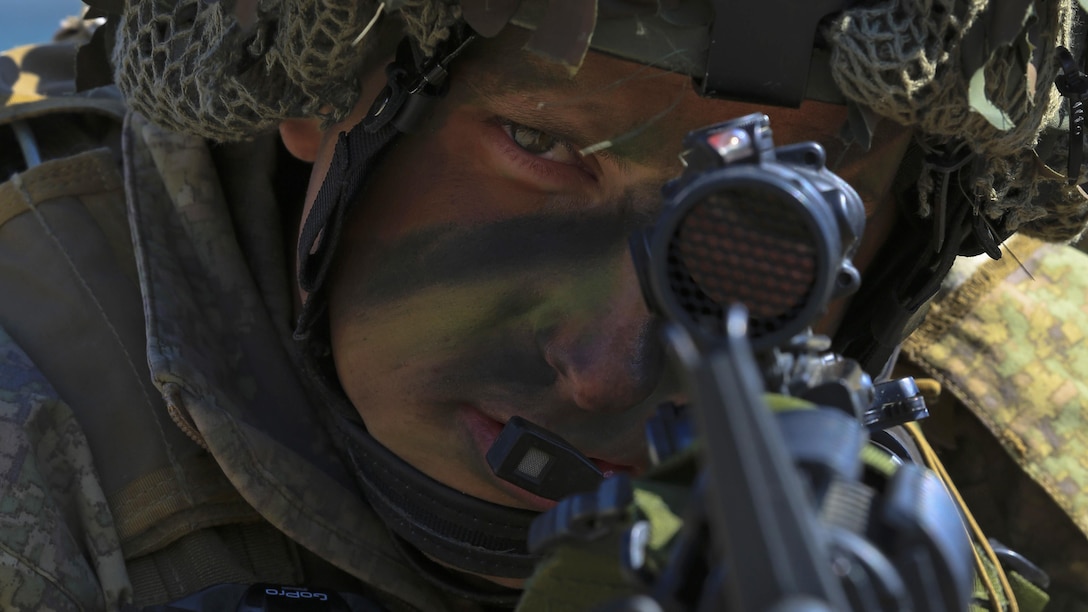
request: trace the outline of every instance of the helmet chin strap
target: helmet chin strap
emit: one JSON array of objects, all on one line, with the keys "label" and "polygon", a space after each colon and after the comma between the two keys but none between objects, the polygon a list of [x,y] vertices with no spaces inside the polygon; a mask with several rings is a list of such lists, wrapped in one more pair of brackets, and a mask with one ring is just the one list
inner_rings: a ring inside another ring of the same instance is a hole
[{"label": "helmet chin strap", "polygon": [[[381,445],[367,432],[336,378],[327,341],[325,283],[349,209],[362,199],[365,184],[399,134],[410,129],[429,112],[429,107],[446,89],[446,64],[472,40],[470,35],[452,43],[453,50],[421,62],[403,43],[396,62],[387,67],[388,83],[375,102],[366,118],[338,139],[330,168],[301,230],[298,253],[300,287],[309,293],[293,335],[301,344],[308,376],[327,406],[330,429],[371,506],[394,534],[429,558],[464,572],[506,578],[528,578],[538,558],[527,551],[528,526],[538,513],[483,501],[451,488],[421,472]],[[427,576],[442,587],[466,597],[492,603],[512,603],[517,594],[468,592],[435,575]]]},{"label": "helmet chin strap", "polygon": [[306,340],[325,311],[325,280],[334,258],[342,229],[351,205],[361,197],[365,185],[384,152],[388,150],[399,132],[390,124],[375,131],[368,131],[361,122],[349,132],[339,134],[330,166],[315,201],[301,227],[298,249],[298,285],[308,294],[297,322],[294,336],[296,340]]},{"label": "helmet chin strap", "polygon": [[512,607],[520,595],[519,591],[497,587],[481,589],[470,586],[463,579],[451,578],[448,568],[477,575],[519,579],[531,576],[539,557],[528,553],[529,526],[539,513],[487,502],[453,489],[423,473],[394,454],[371,436],[339,384],[323,334],[309,334],[301,340],[302,358],[307,381],[323,406],[322,415],[337,447],[368,502],[405,551],[407,560],[432,584],[454,595],[486,604]]},{"label": "helmet chin strap", "polygon": [[482,575],[509,578],[528,578],[540,557],[528,553],[527,544],[529,526],[538,513],[504,506],[484,501],[451,488],[431,478],[398,457],[375,440],[360,423],[352,422],[340,415],[337,419],[345,451],[352,461],[356,478],[372,506],[391,530],[410,544],[435,560],[460,570]]},{"label": "helmet chin strap", "polygon": [[299,286],[309,294],[296,326],[295,337],[301,340],[310,334],[314,324],[324,311],[324,283],[334,257],[344,221],[351,206],[361,199],[364,186],[385,152],[399,133],[410,132],[429,115],[435,102],[443,97],[448,89],[449,65],[475,38],[475,34],[465,28],[451,33],[449,39],[430,57],[421,59],[416,45],[409,38],[402,41],[395,60],[386,67],[387,84],[375,99],[366,116],[348,132],[339,135],[330,167],[313,205],[303,223],[298,244]]}]

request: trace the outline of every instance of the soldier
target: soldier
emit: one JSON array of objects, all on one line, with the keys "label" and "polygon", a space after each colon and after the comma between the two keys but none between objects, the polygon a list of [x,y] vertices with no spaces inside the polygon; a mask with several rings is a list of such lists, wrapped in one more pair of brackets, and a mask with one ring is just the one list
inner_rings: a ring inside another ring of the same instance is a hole
[{"label": "soldier", "polygon": [[[817,141],[864,201],[868,226],[853,261],[864,278],[858,295],[832,305],[816,327],[875,375],[887,370],[958,254],[991,253],[1014,231],[1057,243],[1077,237],[1088,216],[1085,194],[1062,175],[1080,143],[1056,129],[1062,98],[1050,84],[1061,75],[1075,98],[1076,63],[1058,62],[1071,18],[1070,2],[1036,2],[1006,14],[986,2],[885,0],[813,17],[775,15],[775,3],[716,14],[705,3],[553,3],[318,0],[89,3],[113,15],[79,56],[78,95],[51,79],[57,48],[25,48],[5,55],[5,182],[0,188],[0,467],[4,476],[0,530],[0,607],[16,609],[113,609],[168,603],[221,583],[312,584],[352,592],[388,609],[457,610],[513,609],[538,559],[524,547],[529,521],[555,503],[495,477],[484,457],[508,419],[521,416],[565,438],[605,473],[646,470],[643,424],[655,406],[680,390],[665,372],[654,319],[642,302],[626,239],[656,215],[662,185],[680,173],[681,138],[692,129],[757,111],[768,113],[777,142]],[[1088,523],[1083,444],[1084,348],[1088,311],[1073,250],[1013,242],[1031,284],[1013,267],[957,286],[906,348],[916,370],[942,380],[952,414],[991,446],[986,455],[1026,484],[995,492],[959,428],[933,434],[957,450],[971,505],[1001,542],[1019,550],[1031,537],[1024,518],[1048,516],[1062,550],[1032,550],[1063,606],[1085,605],[1083,550]],[[729,72],[755,61],[721,40],[804,49],[782,74]],[[1031,567],[1012,567],[1012,592],[979,595],[1037,605]],[[1010,285],[1034,299],[1029,318],[1006,337],[990,331],[1012,316]],[[105,48],[119,89],[102,85]]]}]

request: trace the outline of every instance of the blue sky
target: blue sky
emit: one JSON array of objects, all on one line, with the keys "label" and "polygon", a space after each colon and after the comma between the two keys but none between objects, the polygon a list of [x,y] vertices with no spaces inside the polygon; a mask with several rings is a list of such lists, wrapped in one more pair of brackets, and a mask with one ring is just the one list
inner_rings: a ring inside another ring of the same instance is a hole
[{"label": "blue sky", "polygon": [[67,15],[79,14],[84,4],[79,0],[0,0],[0,50],[25,44],[48,41],[58,26],[59,21]]}]

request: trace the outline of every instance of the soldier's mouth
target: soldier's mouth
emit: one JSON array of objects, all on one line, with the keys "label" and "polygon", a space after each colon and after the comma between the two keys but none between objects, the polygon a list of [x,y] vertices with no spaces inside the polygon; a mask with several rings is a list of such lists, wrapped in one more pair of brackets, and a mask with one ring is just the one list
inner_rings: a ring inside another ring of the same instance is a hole
[{"label": "soldier's mouth", "polygon": [[[490,416],[471,405],[463,404],[460,407],[461,419],[469,433],[476,447],[478,455],[486,467],[486,454],[502,432],[506,422]],[[510,497],[517,501],[519,507],[540,511],[544,511],[555,506],[557,502],[534,493],[505,480],[494,474],[487,468],[495,483]],[[635,466],[597,457],[587,456],[605,478],[620,473],[636,474],[639,470]]]}]

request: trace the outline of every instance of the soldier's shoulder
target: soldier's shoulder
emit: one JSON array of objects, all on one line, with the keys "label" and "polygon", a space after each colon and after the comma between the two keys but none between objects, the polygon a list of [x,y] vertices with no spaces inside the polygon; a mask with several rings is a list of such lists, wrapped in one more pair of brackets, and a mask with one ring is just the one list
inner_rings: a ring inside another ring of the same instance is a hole
[{"label": "soldier's shoulder", "polygon": [[[1042,515],[1057,506],[1067,523],[1066,550],[1088,551],[1088,397],[1088,255],[1072,247],[1044,243],[1019,236],[1009,242],[1005,257],[969,268],[958,285],[934,304],[925,322],[904,345],[904,355],[930,377],[940,381],[944,390],[979,423],[971,439],[957,442],[945,434],[950,444],[964,449],[962,473],[974,473],[967,481],[985,482],[993,503],[1016,509],[1015,516],[990,523],[1056,525],[1057,520],[1023,521],[1024,517]],[[1003,451],[988,455],[993,461],[981,462],[983,435]],[[1027,554],[1033,545],[1010,535],[1007,543]],[[993,464],[999,459],[1013,461],[1018,471],[1003,473]],[[1014,486],[1023,474],[1032,484]],[[941,421],[940,406],[932,418]],[[926,432],[948,434],[934,430],[936,422]]]},{"label": "soldier's shoulder", "polygon": [[57,610],[100,609],[107,605],[115,606],[129,589],[118,538],[83,434],[73,415],[40,371],[4,329],[0,327],[0,505],[5,509],[0,515],[0,610],[53,609]]}]

